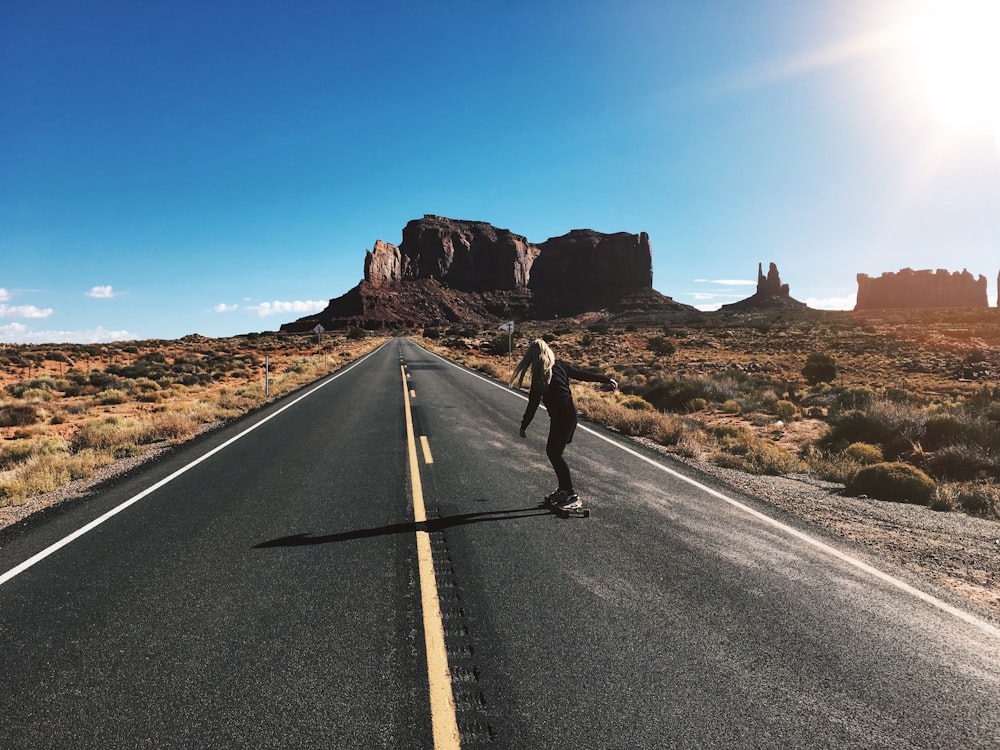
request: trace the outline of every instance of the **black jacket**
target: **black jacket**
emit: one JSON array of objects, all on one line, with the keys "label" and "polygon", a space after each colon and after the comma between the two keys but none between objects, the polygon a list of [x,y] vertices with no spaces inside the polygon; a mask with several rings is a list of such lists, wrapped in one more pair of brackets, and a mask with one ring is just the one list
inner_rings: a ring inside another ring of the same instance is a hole
[{"label": "black jacket", "polygon": [[552,419],[574,416],[576,412],[569,383],[570,379],[592,382],[610,383],[612,378],[576,368],[561,360],[556,360],[553,367],[551,380],[548,384],[532,382],[527,408],[522,419],[521,428],[526,429],[534,417],[540,402],[544,404]]}]

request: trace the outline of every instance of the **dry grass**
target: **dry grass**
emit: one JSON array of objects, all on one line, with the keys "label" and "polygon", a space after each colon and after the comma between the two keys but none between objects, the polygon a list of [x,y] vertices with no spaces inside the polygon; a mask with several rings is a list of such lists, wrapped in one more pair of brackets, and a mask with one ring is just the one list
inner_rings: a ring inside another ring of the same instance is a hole
[{"label": "dry grass", "polygon": [[[325,375],[377,345],[382,340],[359,340],[327,333],[320,352],[312,336],[261,335],[219,340],[191,337],[178,341],[151,341],[89,346],[6,346],[0,349],[0,506],[19,504],[34,496],[54,490],[74,480],[89,478],[99,469],[121,459],[145,456],[159,447],[184,442],[209,427],[243,415],[269,401]],[[268,374],[265,388],[265,356]]]}]

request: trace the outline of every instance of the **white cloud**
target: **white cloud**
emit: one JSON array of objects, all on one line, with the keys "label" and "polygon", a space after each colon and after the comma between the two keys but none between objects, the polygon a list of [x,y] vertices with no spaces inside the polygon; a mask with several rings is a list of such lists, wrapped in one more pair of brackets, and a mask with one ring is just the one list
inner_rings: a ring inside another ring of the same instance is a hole
[{"label": "white cloud", "polygon": [[0,343],[23,344],[64,343],[84,344],[89,343],[107,343],[115,341],[137,340],[138,336],[125,330],[109,330],[99,326],[93,329],[74,331],[59,331],[51,330],[35,331],[23,324],[16,323],[0,326]]},{"label": "white cloud", "polygon": [[[5,288],[0,288],[0,318],[44,318],[53,314],[54,310],[51,308],[42,308],[32,305],[10,305],[6,304],[14,296],[12,292]],[[16,292],[25,290],[14,290]]]},{"label": "white cloud", "polygon": [[758,282],[754,280],[726,279],[713,279],[708,282],[711,283],[726,286],[756,286]]},{"label": "white cloud", "polygon": [[54,310],[51,308],[39,308],[33,305],[13,306],[9,306],[5,304],[0,304],[0,318],[44,318],[53,314]]},{"label": "white cloud", "polygon": [[285,301],[263,302],[256,305],[249,306],[248,309],[252,311],[262,318],[273,315],[294,313],[305,314],[318,312],[322,310],[328,305],[328,301],[310,301]]},{"label": "white cloud", "polygon": [[822,298],[810,297],[803,300],[810,308],[824,310],[853,310],[856,304],[856,293],[840,297],[830,297]]},{"label": "white cloud", "polygon": [[0,342],[9,343],[23,343],[17,337],[30,330],[25,324],[15,322],[0,326]]},{"label": "white cloud", "polygon": [[217,313],[225,313],[234,311],[239,308],[239,304],[228,305],[224,303],[220,303],[212,308],[213,311]]},{"label": "white cloud", "polygon": [[107,285],[103,286],[93,286],[86,294],[86,296],[97,299],[109,299],[116,296],[111,285]]}]

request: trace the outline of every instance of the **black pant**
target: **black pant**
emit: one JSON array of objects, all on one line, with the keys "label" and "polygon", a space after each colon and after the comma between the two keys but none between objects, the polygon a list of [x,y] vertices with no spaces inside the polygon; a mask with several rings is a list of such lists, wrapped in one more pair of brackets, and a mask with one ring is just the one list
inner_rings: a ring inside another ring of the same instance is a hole
[{"label": "black pant", "polygon": [[550,412],[550,428],[546,448],[546,453],[557,475],[559,488],[572,494],[573,486],[569,468],[563,457],[564,449],[572,440],[577,424],[577,414],[575,408],[570,411],[556,413]]}]

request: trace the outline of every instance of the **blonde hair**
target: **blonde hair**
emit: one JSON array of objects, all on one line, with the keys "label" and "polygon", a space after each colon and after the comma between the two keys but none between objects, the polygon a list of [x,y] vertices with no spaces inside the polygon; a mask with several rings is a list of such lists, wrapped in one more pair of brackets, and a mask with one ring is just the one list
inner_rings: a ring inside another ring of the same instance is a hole
[{"label": "blonde hair", "polygon": [[531,371],[531,388],[546,386],[552,379],[552,369],[555,362],[555,357],[554,353],[547,343],[541,339],[536,339],[529,346],[521,360],[514,369],[511,381],[512,386],[516,383],[518,387],[522,387],[525,376]]}]

